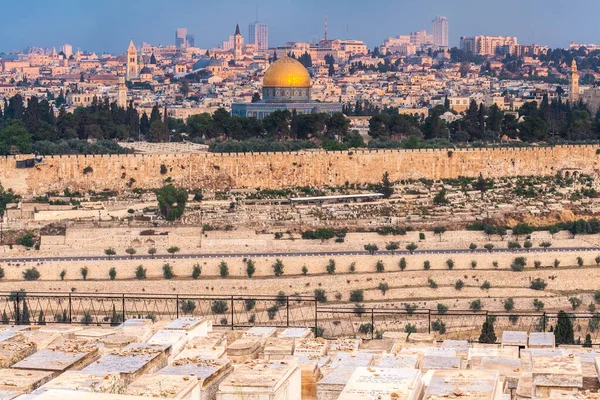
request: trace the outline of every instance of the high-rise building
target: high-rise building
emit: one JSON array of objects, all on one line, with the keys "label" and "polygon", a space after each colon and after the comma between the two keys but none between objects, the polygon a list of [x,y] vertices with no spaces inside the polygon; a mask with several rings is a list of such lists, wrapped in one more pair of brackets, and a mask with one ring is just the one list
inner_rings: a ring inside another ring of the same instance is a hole
[{"label": "high-rise building", "polygon": [[195,35],[193,34],[187,34],[186,37],[186,47],[195,47]]},{"label": "high-rise building", "polygon": [[445,47],[449,47],[449,24],[447,18],[443,16],[437,16],[432,22],[432,28],[433,42],[434,46]]},{"label": "high-rise building", "polygon": [[175,45],[178,48],[182,48],[187,47],[187,41],[186,43],[187,37],[187,28],[179,28],[176,30]]},{"label": "high-rise building", "polygon": [[512,54],[511,48],[518,46],[518,41],[516,37],[496,36],[476,36],[474,37],[461,37],[460,42],[460,48],[467,53],[484,56],[497,54],[499,52],[506,54]]},{"label": "high-rise building", "polygon": [[73,54],[73,50],[72,45],[68,44],[64,44],[61,48],[61,51],[65,54],[66,58],[68,58]]},{"label": "high-rise building", "polygon": [[256,21],[249,25],[249,44],[253,44],[257,45],[259,50],[263,51],[268,49],[269,45],[268,44],[268,28],[267,24]]}]

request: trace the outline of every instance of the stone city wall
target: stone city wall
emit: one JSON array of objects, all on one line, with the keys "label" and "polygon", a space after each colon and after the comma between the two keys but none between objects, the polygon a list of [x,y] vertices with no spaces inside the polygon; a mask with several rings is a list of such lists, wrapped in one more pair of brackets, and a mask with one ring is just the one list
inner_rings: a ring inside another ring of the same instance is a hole
[{"label": "stone city wall", "polygon": [[[427,179],[455,178],[460,176],[475,177],[481,173],[486,177],[496,178],[505,176],[540,175],[553,175],[565,169],[575,170],[588,174],[599,172],[600,145],[569,146],[515,148],[416,150],[366,150],[337,152],[315,151],[268,153],[219,154],[213,153],[130,155],[71,156],[47,156],[33,168],[16,169],[16,161],[31,156],[0,157],[0,183],[20,193],[44,193],[50,191],[61,191],[66,188],[80,191],[97,190],[124,190],[130,187],[151,189],[162,186],[169,176],[179,186],[220,190],[231,188],[272,188],[327,185],[340,186],[347,182],[359,184],[379,182],[384,172],[388,171],[392,180],[428,178]],[[162,164],[168,169],[164,175],[160,173]]]}]

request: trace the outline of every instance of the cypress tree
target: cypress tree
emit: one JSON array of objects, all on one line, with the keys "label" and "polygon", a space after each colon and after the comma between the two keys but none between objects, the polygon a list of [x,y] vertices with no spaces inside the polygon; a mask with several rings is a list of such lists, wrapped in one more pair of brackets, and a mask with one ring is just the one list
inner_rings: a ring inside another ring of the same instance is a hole
[{"label": "cypress tree", "polygon": [[494,331],[494,327],[495,317],[487,317],[482,327],[482,330],[479,339],[479,343],[484,343],[491,344],[496,343],[497,338]]},{"label": "cypress tree", "polygon": [[573,324],[570,315],[564,311],[560,311],[557,318],[558,320],[554,331],[556,344],[575,344],[574,335]]}]

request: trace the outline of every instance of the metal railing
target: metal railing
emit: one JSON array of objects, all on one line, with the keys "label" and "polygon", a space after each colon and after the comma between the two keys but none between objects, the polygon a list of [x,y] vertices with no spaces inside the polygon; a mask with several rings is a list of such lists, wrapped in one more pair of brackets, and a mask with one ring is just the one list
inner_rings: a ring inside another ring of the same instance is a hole
[{"label": "metal railing", "polygon": [[[236,329],[256,326],[299,327],[314,329],[317,335],[329,338],[344,337],[355,337],[367,339],[381,338],[383,332],[432,333],[437,340],[451,339],[479,341],[484,322],[493,322],[493,330],[498,342],[504,331],[542,332],[551,330],[558,322],[559,314],[546,312],[520,313],[458,310],[444,311],[423,309],[369,308],[359,305],[330,305],[319,303],[313,296],[215,295],[191,295],[183,294],[167,295],[99,293],[52,293],[0,292],[0,324],[41,325],[56,323],[115,326],[130,318],[148,318],[154,320],[170,320],[185,316],[211,319],[214,326]],[[574,328],[575,340],[580,339],[582,344],[589,333],[592,343],[600,343],[600,313],[567,314]]]}]

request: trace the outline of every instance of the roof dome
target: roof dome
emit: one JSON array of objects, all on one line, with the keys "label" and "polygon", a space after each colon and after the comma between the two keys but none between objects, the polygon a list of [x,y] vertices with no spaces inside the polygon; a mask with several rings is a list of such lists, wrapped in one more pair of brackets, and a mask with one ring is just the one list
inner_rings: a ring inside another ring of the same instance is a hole
[{"label": "roof dome", "polygon": [[263,87],[274,88],[278,87],[283,88],[297,87],[298,88],[310,88],[311,84],[309,74],[305,67],[298,61],[290,57],[282,57],[273,63],[267,70],[263,79]]},{"label": "roof dome", "polygon": [[140,74],[152,74],[152,70],[146,66],[141,69]]}]

